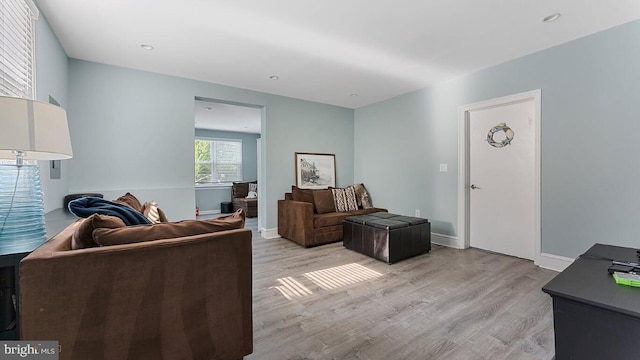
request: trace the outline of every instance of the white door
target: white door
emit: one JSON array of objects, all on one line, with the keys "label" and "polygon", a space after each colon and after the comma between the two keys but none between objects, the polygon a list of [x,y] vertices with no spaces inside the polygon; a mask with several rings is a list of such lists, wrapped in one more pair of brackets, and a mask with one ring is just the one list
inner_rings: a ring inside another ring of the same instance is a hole
[{"label": "white door", "polygon": [[469,184],[471,185],[469,203],[469,228],[470,246],[478,248],[533,260],[535,250],[536,196],[535,143],[535,104],[534,98],[522,101],[469,111]]}]

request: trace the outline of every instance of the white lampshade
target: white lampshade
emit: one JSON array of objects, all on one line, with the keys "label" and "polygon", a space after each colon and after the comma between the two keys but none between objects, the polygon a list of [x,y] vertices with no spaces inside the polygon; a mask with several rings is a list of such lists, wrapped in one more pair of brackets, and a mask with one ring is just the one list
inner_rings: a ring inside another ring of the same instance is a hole
[{"label": "white lampshade", "polygon": [[68,159],[72,157],[72,151],[66,115],[65,111],[60,107],[50,104],[22,98],[0,96],[0,159],[16,159],[15,151],[22,151],[24,160],[49,160]]},{"label": "white lampshade", "polygon": [[15,159],[15,165],[0,164],[0,255],[29,252],[46,240],[46,233],[43,203],[38,165],[25,164],[22,160],[49,160],[68,159],[72,157],[72,152],[66,115],[63,109],[54,105],[21,98],[0,96],[0,159]]}]

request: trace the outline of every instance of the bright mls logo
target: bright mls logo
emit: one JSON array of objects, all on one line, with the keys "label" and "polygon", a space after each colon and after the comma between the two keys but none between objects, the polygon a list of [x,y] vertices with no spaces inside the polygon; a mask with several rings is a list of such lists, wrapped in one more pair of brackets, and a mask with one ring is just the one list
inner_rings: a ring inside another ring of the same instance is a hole
[{"label": "bright mls logo", "polygon": [[59,347],[57,341],[0,341],[0,360],[27,359],[35,359],[58,360]]}]

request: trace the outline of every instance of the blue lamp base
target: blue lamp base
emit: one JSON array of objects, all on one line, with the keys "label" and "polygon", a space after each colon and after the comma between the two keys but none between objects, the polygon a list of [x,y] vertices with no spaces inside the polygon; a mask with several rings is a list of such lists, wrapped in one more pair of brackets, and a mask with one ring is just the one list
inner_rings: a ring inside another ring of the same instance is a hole
[{"label": "blue lamp base", "polygon": [[37,165],[2,165],[0,167],[0,255],[32,251],[46,240],[46,233],[44,215],[44,210],[40,180],[39,169]]}]

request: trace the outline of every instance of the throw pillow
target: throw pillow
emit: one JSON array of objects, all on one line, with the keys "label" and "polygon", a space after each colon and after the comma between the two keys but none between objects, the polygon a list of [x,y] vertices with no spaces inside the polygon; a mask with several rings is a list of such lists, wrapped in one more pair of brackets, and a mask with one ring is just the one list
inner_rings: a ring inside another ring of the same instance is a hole
[{"label": "throw pillow", "polygon": [[124,228],[126,225],[119,217],[97,214],[93,214],[87,218],[82,220],[73,233],[71,243],[72,250],[94,247],[98,246],[93,237],[93,230],[100,228],[105,228],[109,229],[118,228]]},{"label": "throw pillow", "polygon": [[131,226],[113,229],[96,229],[93,233],[95,242],[101,246],[119,245],[142,242],[191,236],[228,230],[244,228],[245,220],[245,215],[244,210],[240,209],[232,214],[227,216],[206,220],[185,220],[173,223],[163,223],[148,225]]},{"label": "throw pillow", "polygon": [[292,186],[292,190],[291,197],[292,195],[292,200],[296,201],[305,202],[312,204],[314,206],[313,209],[314,213],[317,213],[317,209],[315,207],[314,197],[313,194],[313,190],[309,189],[300,189],[294,185]]},{"label": "throw pillow", "polygon": [[362,208],[361,199],[359,196],[358,191],[359,185],[361,184],[355,184],[347,187],[347,188],[351,188],[353,189],[356,196],[356,202],[359,209]]},{"label": "throw pillow", "polygon": [[232,198],[244,198],[248,195],[249,189],[249,183],[243,182],[234,182],[232,185]]},{"label": "throw pillow", "polygon": [[166,221],[162,221],[160,214],[160,210],[157,204],[153,201],[151,202],[146,202],[142,207],[142,212],[144,216],[148,219],[154,224],[163,222],[167,222]]},{"label": "throw pillow", "polygon": [[353,187],[349,187],[345,188],[337,188],[331,189],[334,199],[336,211],[341,212],[345,212],[358,210],[355,192]]},{"label": "throw pillow", "polygon": [[249,183],[249,192],[253,192],[257,193],[258,189],[258,187],[257,183]]},{"label": "throw pillow", "polygon": [[372,208],[374,206],[372,206],[368,192],[363,184],[355,184],[351,186],[353,186],[356,194],[356,199],[359,207],[360,207],[364,209]]},{"label": "throw pillow", "polygon": [[314,201],[314,205],[317,212],[319,214],[334,212],[336,211],[334,199],[332,192],[329,188],[325,190],[316,190],[312,191]]},{"label": "throw pillow", "polygon": [[295,186],[292,186],[292,197],[294,201],[298,201],[312,203],[313,205],[314,201],[313,190],[307,189],[301,189]]},{"label": "throw pillow", "polygon": [[142,205],[138,199],[133,195],[131,193],[127,192],[126,194],[112,201],[121,204],[126,205],[137,211],[142,213]]}]

